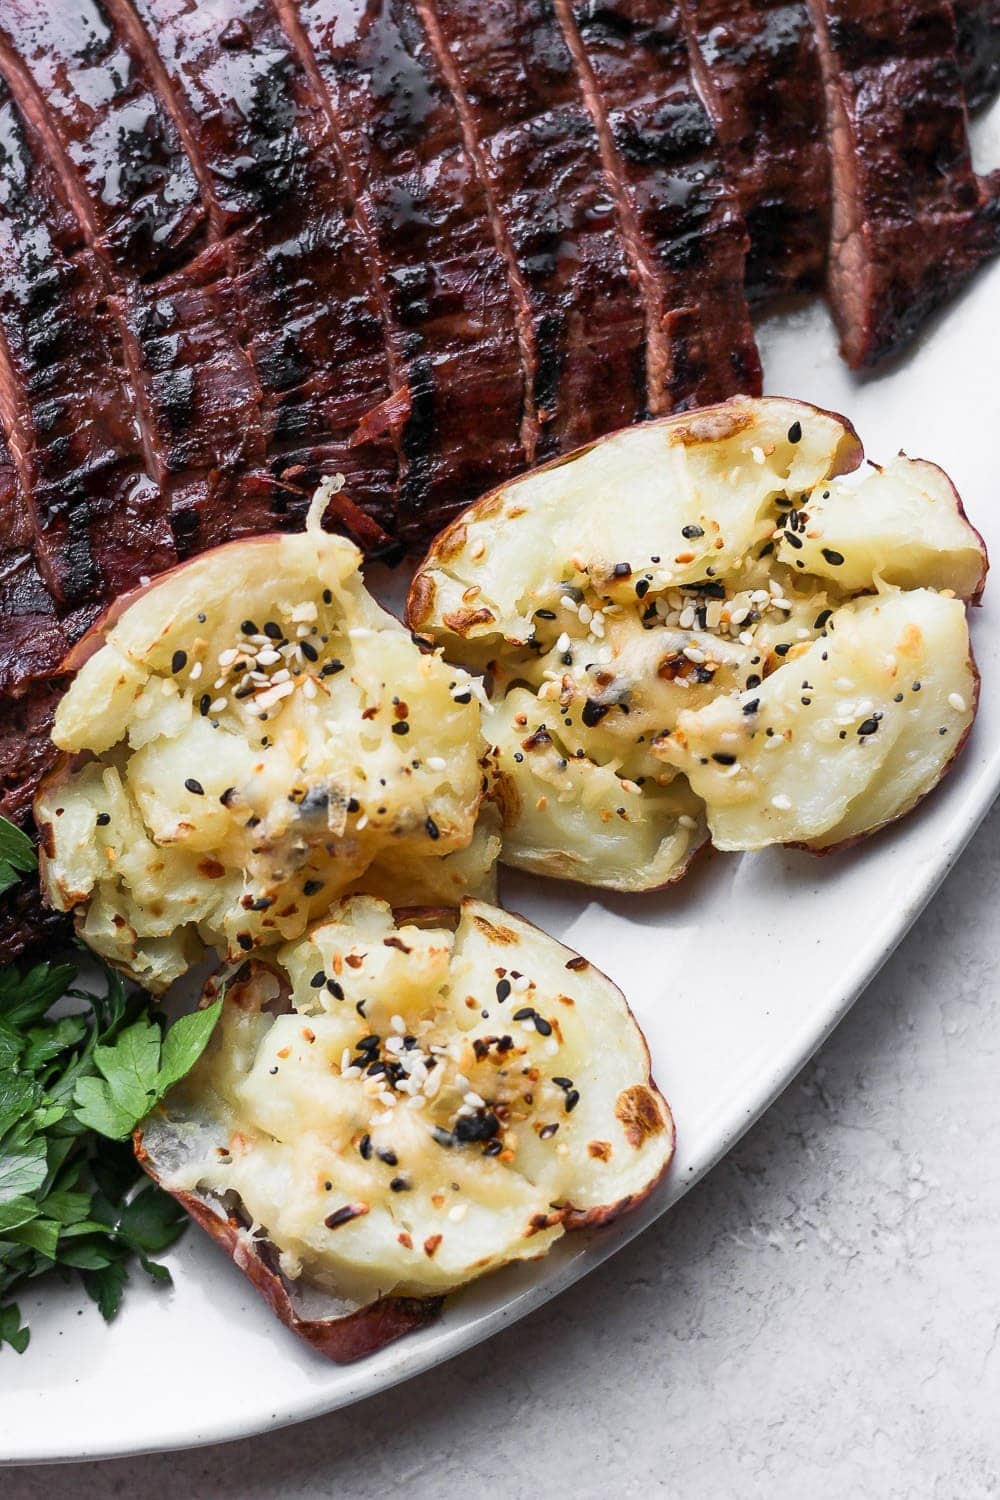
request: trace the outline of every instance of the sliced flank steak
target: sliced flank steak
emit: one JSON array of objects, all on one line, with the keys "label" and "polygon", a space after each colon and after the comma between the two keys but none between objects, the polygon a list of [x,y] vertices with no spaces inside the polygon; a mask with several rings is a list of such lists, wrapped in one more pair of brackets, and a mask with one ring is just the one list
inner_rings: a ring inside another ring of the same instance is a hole
[{"label": "sliced flank steak", "polygon": [[647,309],[649,407],[653,413],[676,411],[760,389],[760,366],[743,288],[747,237],[716,133],[695,86],[688,43],[678,4],[657,0],[556,0],[559,15],[578,66],[588,103],[601,136],[607,174],[613,183],[631,255],[638,267]]},{"label": "sliced flank steak", "polygon": [[853,367],[871,366],[900,350],[946,299],[957,291],[982,261],[1000,250],[1000,216],[996,185],[976,177],[971,166],[966,113],[956,59],[954,15],[946,0],[808,0],[817,30],[824,76],[832,166],[833,212],[827,288],[844,358]]}]

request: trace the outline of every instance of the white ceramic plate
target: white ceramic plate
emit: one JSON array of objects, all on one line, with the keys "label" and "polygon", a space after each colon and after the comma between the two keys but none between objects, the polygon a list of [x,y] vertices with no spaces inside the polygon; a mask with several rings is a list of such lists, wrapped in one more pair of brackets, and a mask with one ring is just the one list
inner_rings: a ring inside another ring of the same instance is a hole
[{"label": "white ceramic plate", "polygon": [[[637,1214],[596,1237],[571,1236],[544,1262],[506,1272],[451,1300],[440,1322],[351,1367],[328,1365],[281,1328],[219,1251],[194,1229],[169,1258],[175,1289],[166,1294],[136,1282],[111,1329],[76,1291],[52,1286],[19,1300],[33,1330],[27,1355],[0,1354],[0,1459],[24,1462],[106,1456],[230,1439],[330,1411],[428,1369],[531,1311],[594,1267],[660,1215],[721,1157],[784,1087],[848,1009],[944,877],[1000,788],[1000,584],[995,580],[974,620],[975,646],[983,677],[982,706],[975,731],[956,771],[918,813],[858,851],[822,859],[795,853],[711,857],[672,893],[642,897],[592,896],[582,889],[507,878],[502,898],[587,956],[621,985],[649,1039],[657,1081],[671,1102],[678,1125],[678,1153],[666,1184]],[[840,364],[827,318],[817,303],[769,322],[761,338],[768,389],[843,411],[852,418],[872,458],[885,458],[898,449],[937,460],[953,477],[1000,568],[1000,503],[996,473],[1000,434],[1000,269],[997,263],[934,325],[903,365],[876,379],[857,381]],[[1000,159],[1000,110],[979,135],[991,164]]]}]

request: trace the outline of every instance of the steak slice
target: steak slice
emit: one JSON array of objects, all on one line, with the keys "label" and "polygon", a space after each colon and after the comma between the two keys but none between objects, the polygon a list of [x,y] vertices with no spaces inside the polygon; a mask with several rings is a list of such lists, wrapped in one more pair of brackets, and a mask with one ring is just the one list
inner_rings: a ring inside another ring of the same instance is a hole
[{"label": "steak slice", "polygon": [[[298,59],[269,0],[217,0],[210,8],[190,0],[135,0],[140,19],[159,50],[171,101],[199,174],[213,231],[223,236],[232,277],[233,318],[262,390],[261,418],[272,471],[278,476],[307,461],[313,475],[340,469],[354,498],[390,527],[399,461],[390,429],[365,442],[354,441],[359,425],[391,395],[385,337],[361,236],[350,215],[347,187],[338,171],[322,100]],[[299,483],[273,487],[268,498],[272,512],[286,515],[303,504]],[[211,544],[203,531],[197,545]]]},{"label": "steak slice", "polygon": [[952,0],[957,30],[957,59],[969,110],[979,109],[990,101],[1000,85],[1000,0]]},{"label": "steak slice", "polygon": [[539,423],[537,458],[550,457],[647,415],[644,305],[635,269],[629,264],[614,196],[603,169],[599,139],[585,101],[577,73],[550,0],[418,0],[440,58],[448,57],[449,77],[465,123],[467,139],[486,181],[500,242],[509,244],[530,317],[532,408]]},{"label": "steak slice", "polygon": [[830,217],[830,179],[822,77],[815,35],[805,0],[681,0],[692,40],[699,84],[723,146],[751,241],[746,267],[747,294],[753,300],[821,286],[826,262]]},{"label": "steak slice", "polygon": [[833,178],[833,217],[827,288],[845,359],[853,367],[870,366],[903,348],[925,320],[1000,246],[996,187],[975,177],[970,160],[966,115],[956,60],[954,17],[946,0],[808,0],[817,28],[826,91]]},{"label": "steak slice", "polygon": [[111,258],[144,279],[161,273],[164,268],[193,253],[204,233],[204,214],[197,180],[170,118],[161,108],[135,56],[111,22],[100,0],[75,0],[72,6],[45,0],[5,0],[0,13],[0,50],[8,77],[19,70],[36,85],[34,124],[50,122],[76,172],[76,182],[67,184],[75,207]]},{"label": "steak slice", "polygon": [[[45,0],[16,0],[0,15],[0,64],[23,113],[34,127],[81,237],[98,259],[95,286],[101,281],[119,331],[141,428],[139,450],[159,488],[158,507],[168,509],[181,554],[231,535],[235,519],[245,532],[270,525],[259,385],[241,344],[226,256],[205,243],[206,219],[199,182],[174,119],[158,95],[155,80],[134,40],[135,17],[123,29],[113,7],[85,0],[71,19],[63,7],[50,8]],[[159,565],[151,558],[142,572]]]},{"label": "steak slice", "polygon": [[653,0],[556,0],[556,7],[580,72],[589,106],[602,139],[606,171],[615,188],[625,230],[646,298],[649,406],[654,415],[717,401],[736,393],[760,390],[760,366],[743,288],[746,235],[736,198],[728,183],[717,135],[695,88],[686,34],[678,4]]},{"label": "steak slice", "polygon": [[112,598],[143,574],[169,565],[176,558],[158,487],[143,462],[141,432],[118,327],[108,305],[108,288],[101,264],[80,243],[79,227],[68,209],[42,147],[0,79],[0,417],[17,471],[20,506],[24,506],[24,542],[31,540],[36,567],[59,610]]},{"label": "steak slice", "polygon": [[369,267],[381,292],[397,391],[405,387],[410,405],[403,432],[398,528],[402,537],[424,538],[460,505],[524,465],[528,452],[522,436],[525,396],[520,346],[507,269],[493,236],[488,206],[474,163],[466,150],[459,115],[415,11],[405,0],[300,0],[301,30],[285,0],[280,13],[324,89],[335,138],[368,243]]}]

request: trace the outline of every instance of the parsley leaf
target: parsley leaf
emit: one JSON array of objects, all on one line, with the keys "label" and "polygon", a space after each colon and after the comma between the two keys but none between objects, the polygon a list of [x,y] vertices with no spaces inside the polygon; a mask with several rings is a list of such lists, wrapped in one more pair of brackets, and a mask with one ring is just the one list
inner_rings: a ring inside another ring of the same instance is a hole
[{"label": "parsley leaf", "polygon": [[4,817],[0,816],[0,894],[18,883],[22,875],[33,872],[37,867],[36,853],[30,837]]},{"label": "parsley leaf", "polygon": [[[41,963],[25,970],[0,969],[0,1342],[23,1354],[31,1337],[11,1296],[19,1287],[55,1268],[77,1273],[106,1320],[117,1315],[135,1261],[154,1282],[169,1282],[169,1271],[151,1258],[168,1249],[185,1229],[188,1217],[169,1195],[143,1179],[128,1142],[132,1129],[199,1058],[218,1019],[222,1003],[179,1020],[169,1029],[141,995],[129,995],[119,975],[106,970],[103,990],[77,989],[74,965]],[[0,823],[0,890],[12,857],[22,858],[23,850]]]}]

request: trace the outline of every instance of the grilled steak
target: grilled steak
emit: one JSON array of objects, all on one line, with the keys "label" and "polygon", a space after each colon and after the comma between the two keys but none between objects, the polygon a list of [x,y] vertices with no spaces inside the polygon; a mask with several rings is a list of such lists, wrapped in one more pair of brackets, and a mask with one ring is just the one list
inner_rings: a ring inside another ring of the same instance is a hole
[{"label": "grilled steak", "polygon": [[403,463],[396,529],[406,537],[424,534],[470,495],[506,478],[527,460],[521,436],[524,398],[520,353],[506,266],[494,240],[482,184],[464,144],[458,113],[413,7],[404,0],[303,0],[300,6],[302,46],[307,44],[323,87],[345,169],[367,237],[369,260],[381,293],[396,380],[408,393],[409,409],[402,437]]},{"label": "grilled steak", "polygon": [[812,23],[804,0],[681,0],[691,34],[698,80],[724,148],[751,242],[746,269],[746,292],[752,300],[821,285],[826,256],[831,209],[822,79]]},{"label": "grilled steak", "polygon": [[760,367],[743,289],[746,237],[734,195],[726,176],[713,126],[696,91],[679,6],[659,0],[555,0],[564,31],[580,67],[588,102],[603,142],[606,173],[613,184],[632,258],[638,269],[646,303],[648,404],[653,412],[667,412],[716,401],[735,384],[749,393],[760,389]]},{"label": "grilled steak", "polygon": [[898,350],[937,307],[962,284],[980,262],[1000,249],[996,191],[975,177],[970,160],[965,111],[956,61],[954,17],[946,0],[903,0],[888,6],[875,0],[808,0],[817,28],[826,90],[834,201],[828,291],[844,357],[854,368],[874,364]]},{"label": "grilled steak", "polygon": [[604,176],[599,143],[573,60],[548,0],[422,0],[420,8],[461,105],[467,138],[486,180],[498,236],[509,247],[524,309],[531,321],[521,338],[528,347],[531,408],[537,425],[536,456],[541,459],[643,416],[648,411],[644,349],[645,315],[637,277],[625,253],[612,186]]}]

